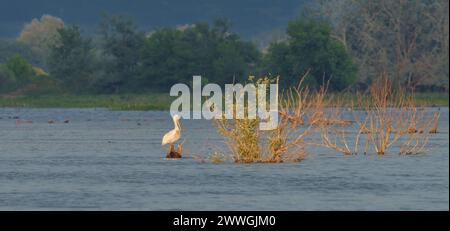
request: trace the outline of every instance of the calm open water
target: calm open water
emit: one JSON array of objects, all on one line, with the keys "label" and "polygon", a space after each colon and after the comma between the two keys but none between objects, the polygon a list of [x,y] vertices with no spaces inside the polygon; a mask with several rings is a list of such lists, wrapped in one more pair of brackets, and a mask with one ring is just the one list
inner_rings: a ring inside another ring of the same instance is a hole
[{"label": "calm open water", "polygon": [[[427,154],[408,156],[389,154],[385,156],[369,155],[346,156],[324,149],[310,149],[308,157],[300,163],[268,164],[201,163],[192,157],[179,160],[164,160],[165,148],[160,145],[162,135],[173,127],[169,113],[157,111],[111,111],[104,109],[32,109],[4,108],[0,110],[0,209],[5,210],[449,210],[449,137],[448,108],[441,108],[440,133],[433,136],[430,142],[431,149]],[[223,147],[222,139],[218,136],[211,121],[201,120],[182,120],[182,135],[186,140],[184,146],[186,155],[207,155]],[[32,123],[15,124],[17,119],[32,120]],[[55,124],[49,124],[47,120],[56,120]],[[61,122],[68,119],[69,123]]]}]

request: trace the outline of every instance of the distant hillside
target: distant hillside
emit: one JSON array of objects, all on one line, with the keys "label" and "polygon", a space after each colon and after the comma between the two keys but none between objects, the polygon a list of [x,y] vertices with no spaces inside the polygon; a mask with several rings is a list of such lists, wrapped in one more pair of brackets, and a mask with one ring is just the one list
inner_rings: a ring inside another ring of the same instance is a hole
[{"label": "distant hillside", "polygon": [[76,1],[68,0],[0,0],[0,37],[16,37],[25,23],[44,14],[48,14],[62,18],[66,23],[79,25],[88,33],[95,32],[102,12],[127,14],[134,18],[141,29],[148,30],[166,26],[173,26],[201,21],[210,21],[221,16],[230,19],[233,24],[233,29],[244,37],[249,38],[262,33],[286,26],[287,22],[298,14],[304,3],[311,0],[195,0],[155,0],[151,1],[141,0],[80,0]]}]

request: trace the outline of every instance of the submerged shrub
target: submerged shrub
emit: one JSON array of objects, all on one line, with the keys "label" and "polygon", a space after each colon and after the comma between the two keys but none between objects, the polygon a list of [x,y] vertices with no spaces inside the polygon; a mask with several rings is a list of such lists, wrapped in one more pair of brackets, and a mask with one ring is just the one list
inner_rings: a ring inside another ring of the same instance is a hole
[{"label": "submerged shrub", "polygon": [[259,123],[259,119],[250,119],[247,117],[243,119],[233,119],[233,121],[228,121],[228,119],[224,118],[217,120],[218,130],[219,134],[227,139],[227,144],[230,150],[233,154],[233,158],[235,162],[248,163],[256,161],[261,159],[260,147],[259,140],[260,136]]},{"label": "submerged shrub", "polygon": [[[250,119],[247,114],[243,119],[236,119],[228,120],[224,118],[216,120],[217,127],[219,134],[225,138],[229,149],[232,154],[233,160],[238,163],[252,163],[256,162],[271,163],[278,163],[286,161],[299,161],[304,158],[305,154],[303,140],[309,129],[302,130],[297,128],[299,124],[294,123],[285,117],[279,118],[278,125],[275,129],[268,131],[264,131],[259,129],[260,118]],[[255,80],[252,77],[248,79],[256,84],[268,84],[279,80],[265,77]],[[280,102],[279,107],[288,107],[291,105]],[[233,107],[237,106],[235,101]],[[247,105],[243,106],[247,110]]]},{"label": "submerged shrub", "polygon": [[[425,109],[419,112],[414,95],[414,91],[400,85],[394,87],[392,82],[387,75],[383,75],[378,79],[373,82],[365,96],[358,94],[358,108],[363,109],[365,114],[362,119],[355,115],[354,116],[356,124],[356,134],[353,140],[354,142],[350,144],[348,137],[349,132],[344,128],[339,128],[327,126],[321,126],[321,133],[322,141],[321,145],[339,152],[346,154],[357,154],[362,151],[365,154],[372,152],[383,155],[395,147],[400,154],[413,154],[422,153],[425,149],[431,134],[437,132],[439,113],[431,113]],[[353,114],[355,112],[352,107]]]},{"label": "submerged shrub", "polygon": [[[438,122],[440,113],[417,107],[413,90],[401,85],[395,86],[387,76],[384,75],[372,83],[368,91],[363,94],[358,93],[356,110],[352,100],[350,107],[345,107],[340,99],[333,99],[334,103],[326,99],[327,84],[321,86],[319,91],[310,91],[308,87],[302,87],[303,76],[298,86],[284,91],[279,99],[279,117],[278,126],[270,131],[263,131],[259,129],[259,119],[251,119],[247,118],[227,120],[223,118],[216,121],[219,134],[224,137],[235,162],[242,163],[262,162],[267,163],[276,163],[302,160],[306,155],[305,149],[306,145],[318,145],[341,153],[348,154],[368,153],[373,152],[382,156],[390,150],[394,150],[401,154],[415,154],[424,152],[431,134],[438,132]],[[312,132],[318,132],[321,138],[319,142],[306,142],[304,138]],[[342,116],[347,109],[354,117],[354,121],[344,120]],[[266,78],[260,78],[255,83],[266,83],[273,80]],[[361,116],[356,113],[365,113]]]}]

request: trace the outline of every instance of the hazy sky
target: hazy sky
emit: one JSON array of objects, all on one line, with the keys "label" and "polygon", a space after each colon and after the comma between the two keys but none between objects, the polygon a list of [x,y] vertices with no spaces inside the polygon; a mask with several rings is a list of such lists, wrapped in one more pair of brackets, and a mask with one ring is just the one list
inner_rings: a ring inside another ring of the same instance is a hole
[{"label": "hazy sky", "polygon": [[229,18],[233,23],[234,30],[247,37],[276,28],[284,27],[290,19],[298,15],[302,5],[305,0],[220,0],[128,0],[56,0],[0,0],[0,37],[15,37],[20,31],[24,23],[43,14],[48,14],[62,18],[67,24],[79,24],[86,32],[94,32],[102,12],[127,14],[135,20],[141,29],[148,30],[164,26],[173,26],[201,21],[209,21],[221,17]]}]

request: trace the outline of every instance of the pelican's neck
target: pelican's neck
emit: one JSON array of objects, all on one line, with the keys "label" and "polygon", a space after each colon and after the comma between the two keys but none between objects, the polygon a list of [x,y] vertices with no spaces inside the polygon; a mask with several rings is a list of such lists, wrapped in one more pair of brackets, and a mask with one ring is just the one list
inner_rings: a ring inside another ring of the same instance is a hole
[{"label": "pelican's neck", "polygon": [[179,122],[177,120],[173,119],[175,130],[180,130]]}]

